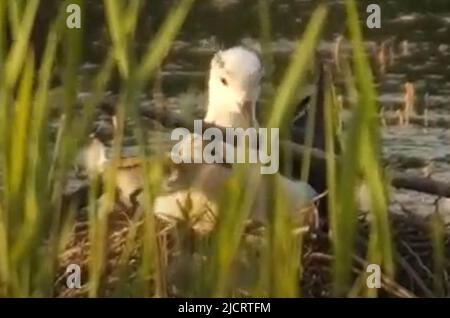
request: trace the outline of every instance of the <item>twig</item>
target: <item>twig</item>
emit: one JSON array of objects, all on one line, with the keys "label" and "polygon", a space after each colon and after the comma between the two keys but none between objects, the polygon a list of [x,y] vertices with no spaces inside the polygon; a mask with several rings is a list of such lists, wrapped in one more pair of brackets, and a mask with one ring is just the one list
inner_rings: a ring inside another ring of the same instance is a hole
[{"label": "twig", "polygon": [[422,290],[425,295],[430,298],[431,298],[435,297],[431,290],[428,288],[424,282],[408,262],[405,261],[403,257],[397,255],[397,258],[399,263],[403,268],[406,271]]}]

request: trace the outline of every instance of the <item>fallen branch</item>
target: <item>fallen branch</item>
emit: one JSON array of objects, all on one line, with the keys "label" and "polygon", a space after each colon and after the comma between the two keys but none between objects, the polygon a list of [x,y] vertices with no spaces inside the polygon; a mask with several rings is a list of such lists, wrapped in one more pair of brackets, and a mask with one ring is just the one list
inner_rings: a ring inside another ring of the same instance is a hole
[{"label": "fallen branch", "polygon": [[[290,171],[283,165],[279,168],[283,174],[288,174],[294,176],[299,175],[298,167],[301,167],[302,160],[306,154],[311,154],[311,169],[309,181],[313,183],[318,182],[323,183],[325,172],[326,174],[326,164],[327,156],[332,160],[339,160],[340,156],[336,155],[331,157],[322,150],[317,148],[311,148],[286,140],[280,140],[280,163],[292,160],[290,167],[294,170]],[[450,198],[450,183],[433,180],[429,178],[410,175],[406,173],[394,173],[391,179],[391,185],[396,188],[415,191],[437,196]],[[142,114],[147,117],[158,121],[164,126],[168,128],[174,128],[181,127],[193,131],[193,121],[189,122],[177,114],[174,114],[166,111],[151,110],[147,110]],[[211,127],[221,129],[225,135],[225,128],[208,123],[203,122],[203,131]],[[317,186],[321,188],[325,185],[321,184],[310,184],[314,187]]]},{"label": "fallen branch", "polygon": [[430,179],[430,178],[415,176],[408,175],[404,173],[394,173],[391,181],[392,187],[410,190],[429,194],[441,197],[450,197],[450,184],[443,182]]}]

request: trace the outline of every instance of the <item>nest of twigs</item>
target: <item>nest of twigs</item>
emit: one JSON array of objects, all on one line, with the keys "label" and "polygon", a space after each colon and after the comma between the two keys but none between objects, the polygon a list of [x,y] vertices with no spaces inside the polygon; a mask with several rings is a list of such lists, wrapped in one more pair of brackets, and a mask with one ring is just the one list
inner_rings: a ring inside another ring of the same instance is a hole
[{"label": "nest of twigs", "polygon": [[[444,265],[438,270],[434,261],[436,245],[433,241],[431,234],[431,219],[412,214],[400,214],[390,213],[390,220],[392,235],[395,267],[396,273],[394,277],[381,276],[381,288],[378,294],[381,297],[450,297],[450,234],[446,225],[443,239]],[[333,256],[331,252],[331,243],[327,235],[318,233],[317,235],[309,235],[306,243],[303,257],[304,271],[302,279],[302,287],[303,295],[307,297],[330,297],[333,291],[331,266],[333,261]],[[353,256],[353,276],[355,280],[365,272],[368,264],[365,260],[370,227],[370,222],[363,216],[359,219],[355,250]]]},{"label": "nest of twigs", "polygon": [[[413,215],[391,213],[390,218],[393,242],[396,277],[381,276],[381,287],[378,291],[379,297],[450,297],[450,233],[446,225],[444,229],[444,265],[438,268],[434,262],[435,256],[435,245],[431,236],[430,225],[431,219]],[[144,236],[139,234],[142,229],[143,221],[138,218],[134,220],[124,212],[114,211],[108,221],[108,229],[105,247],[103,274],[99,282],[99,293],[95,296],[106,297],[115,296],[119,282],[122,287],[136,278],[143,249],[142,240]],[[332,272],[333,256],[330,239],[327,233],[310,230],[304,236],[302,254],[302,274],[300,284],[302,297],[329,297],[333,296]],[[78,264],[84,273],[89,273],[91,244],[86,219],[77,222],[66,248],[59,258],[59,269],[55,284],[55,297],[84,297],[88,295],[88,287],[89,275],[82,275],[82,288],[72,289],[66,287],[66,269],[69,264]],[[180,229],[157,219],[159,254],[162,266],[168,269],[166,273],[183,270],[179,258],[191,253],[195,254],[195,244],[186,244],[187,241],[196,241],[195,234],[183,232],[182,238],[173,234]],[[370,223],[365,216],[361,216],[358,221],[357,241],[353,255],[353,265],[352,272],[354,285],[361,278],[367,266],[366,257]],[[177,282],[170,281],[164,296],[185,296],[176,286]],[[180,245],[187,250],[179,252]],[[153,286],[150,277],[147,286]],[[192,256],[189,262],[196,258]]]}]

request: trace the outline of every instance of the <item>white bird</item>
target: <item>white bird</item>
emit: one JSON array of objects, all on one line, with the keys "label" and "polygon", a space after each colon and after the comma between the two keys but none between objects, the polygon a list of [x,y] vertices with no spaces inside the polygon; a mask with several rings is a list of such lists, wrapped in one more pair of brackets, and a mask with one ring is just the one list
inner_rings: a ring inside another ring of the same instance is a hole
[{"label": "white bird", "polygon": [[[217,52],[211,60],[208,84],[208,100],[204,122],[221,127],[243,128],[260,127],[256,117],[256,104],[261,94],[261,81],[265,72],[260,59],[256,53],[244,47],[235,47],[227,50]],[[152,211],[159,217],[170,220],[180,220],[188,218],[196,221],[191,225],[196,231],[207,232],[213,228],[218,215],[224,187],[235,175],[235,168],[215,163],[210,164],[204,163],[178,164],[173,163],[163,187],[170,192],[157,196]],[[315,207],[313,201],[317,196],[316,191],[307,183],[291,179],[276,173],[275,178],[260,174],[260,164],[248,164],[244,173],[246,178],[239,185],[241,190],[256,189],[254,200],[249,217],[260,222],[266,222],[269,211],[266,199],[269,195],[269,182],[275,181],[281,188],[280,194],[288,212],[296,219],[302,217],[300,212]],[[116,182],[121,194],[121,200],[128,205],[132,205],[141,200],[142,196],[135,196],[144,187],[143,168],[137,158],[125,158],[119,166]],[[87,167],[102,173],[110,163],[105,160],[106,147],[99,148],[99,142],[93,142],[84,156],[91,159]],[[203,150],[202,140],[200,135],[191,134],[191,139],[178,149],[180,156],[192,155]]]},{"label": "white bird", "polygon": [[[243,47],[236,47],[216,53],[211,60],[208,85],[208,102],[204,122],[223,127],[244,128],[259,127],[256,117],[256,104],[260,96],[261,88],[261,81],[264,74],[264,70],[260,59],[256,53]],[[185,189],[166,195],[158,197],[155,202],[154,211],[159,216],[171,218],[183,218],[183,204],[189,203],[197,222],[193,227],[202,230],[208,230],[214,225],[209,218],[197,218],[201,214],[217,216],[224,185],[235,173],[234,169],[220,164],[192,163],[188,164],[175,165],[171,183],[190,184]],[[292,180],[277,173],[275,179],[280,186],[288,207],[294,215],[306,207],[311,207],[317,194],[311,186],[303,182]],[[257,186],[255,199],[250,217],[263,222],[267,220],[268,208],[265,199],[268,195],[269,187],[269,177],[261,175],[259,164],[249,164],[246,174],[247,181],[242,181],[240,188],[244,190],[251,186]],[[203,148],[201,136],[192,134],[190,140],[184,144],[178,155],[183,156],[187,152],[191,156],[196,152],[202,152]]]}]

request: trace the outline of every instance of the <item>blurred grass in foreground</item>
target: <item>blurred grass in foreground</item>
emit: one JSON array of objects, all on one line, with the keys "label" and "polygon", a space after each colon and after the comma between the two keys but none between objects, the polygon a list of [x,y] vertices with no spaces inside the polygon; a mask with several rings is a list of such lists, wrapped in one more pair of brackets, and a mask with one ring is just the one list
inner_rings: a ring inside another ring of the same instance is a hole
[{"label": "blurred grass in foreground", "polygon": [[[138,97],[163,61],[195,0],[182,0],[174,7],[141,58],[137,60],[132,48],[141,1],[103,0],[111,46],[92,86],[93,97],[84,103],[82,119],[75,118],[76,76],[81,62],[81,31],[67,30],[64,26],[64,4],[51,27],[42,61],[36,61],[29,45],[30,34],[39,1],[30,0],[23,7],[13,0],[0,2],[0,64],[2,71],[0,85],[0,295],[18,297],[54,296],[54,283],[57,271],[57,255],[62,252],[73,225],[73,218],[64,219],[77,211],[62,211],[62,197],[72,159],[86,139],[94,118],[95,108],[100,104],[113,70],[118,70],[122,82],[117,112],[118,126],[113,144],[112,167],[106,177],[105,203],[98,210],[95,200],[95,186],[91,187],[89,207],[89,261],[88,293],[90,297],[103,296],[102,283],[105,279],[108,216],[114,205],[115,178],[123,140],[125,119],[130,116],[136,124],[134,134],[140,146],[139,156],[147,158],[144,134],[138,119]],[[351,273],[357,215],[355,189],[362,181],[369,187],[372,220],[367,262],[381,264],[385,275],[393,277],[394,273],[384,174],[380,165],[380,141],[372,73],[364,50],[355,1],[346,0],[348,29],[353,49],[352,73],[347,74],[349,85],[356,87],[357,101],[346,133],[342,161],[328,160],[329,211],[334,259],[333,283],[335,295],[346,296],[351,287]],[[246,178],[244,170],[226,187],[218,227],[210,241],[193,244],[198,254],[207,256],[207,262],[203,263],[185,251],[189,235],[180,231],[180,258],[185,257],[186,274],[183,278],[187,281],[180,290],[185,296],[237,296],[240,285],[244,285],[248,296],[296,297],[300,295],[302,239],[292,235],[292,225],[283,216],[284,205],[276,183],[266,201],[272,211],[268,231],[264,234],[261,253],[242,239],[245,219],[254,193],[239,188],[240,178]],[[163,297],[169,294],[169,270],[164,259],[168,253],[160,242],[151,208],[153,199],[161,181],[162,166],[144,164],[145,179],[143,217],[132,221],[118,266],[119,280],[113,296],[149,296]],[[302,85],[316,51],[321,32],[326,25],[327,7],[320,5],[314,13],[292,56],[291,62],[271,104],[273,109],[267,126],[278,127],[292,112],[296,90]],[[50,119],[47,106],[51,78],[59,50],[63,50],[64,90],[63,113],[56,143],[51,145],[48,140]],[[333,137],[336,132],[333,110],[337,101],[328,77],[325,95],[327,108],[325,114],[327,149],[330,158],[336,148]],[[264,49],[270,40],[270,15],[268,1],[261,0],[259,10]],[[131,279],[127,266],[131,251],[138,242],[143,242],[136,278]],[[14,35],[12,46],[6,47],[4,26],[9,23]],[[359,296],[377,296],[363,284],[356,287]],[[241,261],[245,274],[240,277],[233,267]],[[435,236],[437,256],[441,253],[440,235]],[[265,51],[265,61],[272,63],[270,52]],[[436,276],[441,272],[441,261],[436,266]],[[307,174],[308,157],[302,171]],[[93,185],[99,181],[93,176],[90,181]],[[86,10],[84,1],[80,0],[79,4]]]}]

